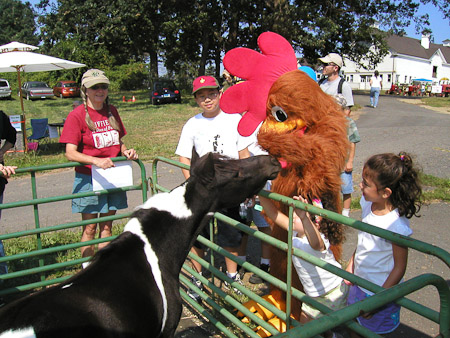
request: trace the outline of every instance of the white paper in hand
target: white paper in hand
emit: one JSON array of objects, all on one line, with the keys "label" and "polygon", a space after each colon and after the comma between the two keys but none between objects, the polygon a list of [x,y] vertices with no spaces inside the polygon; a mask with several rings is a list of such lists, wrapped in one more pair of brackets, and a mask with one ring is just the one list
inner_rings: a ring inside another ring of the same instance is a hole
[{"label": "white paper in hand", "polygon": [[133,185],[132,165],[131,161],[125,161],[123,162],[115,162],[115,166],[107,169],[103,169],[96,166],[92,164],[92,177],[93,191],[103,190],[107,189],[123,187]]}]

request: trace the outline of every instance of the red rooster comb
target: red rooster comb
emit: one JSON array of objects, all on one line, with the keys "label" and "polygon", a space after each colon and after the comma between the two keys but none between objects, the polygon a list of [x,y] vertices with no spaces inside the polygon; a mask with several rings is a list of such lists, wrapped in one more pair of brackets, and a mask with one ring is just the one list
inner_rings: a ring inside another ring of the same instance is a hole
[{"label": "red rooster comb", "polygon": [[279,76],[287,72],[297,69],[297,61],[295,53],[290,43],[284,38],[278,34],[271,32],[264,32],[258,38],[258,45],[262,53],[250,49],[241,47],[233,49],[226,53],[223,61],[225,69],[235,76],[239,77],[246,80],[229,88],[223,95],[220,102],[220,106],[223,111],[227,113],[246,113],[241,120],[238,127],[239,133],[243,136],[248,136],[252,134],[256,128],[266,117],[266,102],[270,88]]}]

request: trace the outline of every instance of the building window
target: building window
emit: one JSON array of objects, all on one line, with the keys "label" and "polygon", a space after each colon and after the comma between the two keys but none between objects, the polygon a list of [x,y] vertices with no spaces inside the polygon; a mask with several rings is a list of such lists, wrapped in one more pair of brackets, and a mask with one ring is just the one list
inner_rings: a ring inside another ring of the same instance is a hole
[{"label": "building window", "polygon": [[392,76],[391,74],[388,74],[388,78],[387,81],[390,82],[391,82]]},{"label": "building window", "polygon": [[353,82],[353,75],[350,75],[350,82]]},{"label": "building window", "polygon": [[400,75],[396,75],[396,83],[400,82],[399,81]]},{"label": "building window", "polygon": [[438,67],[437,66],[433,66],[433,71],[432,76],[433,78],[437,78],[437,69]]},{"label": "building window", "polygon": [[407,76],[405,76],[404,81],[404,83],[407,83]]}]

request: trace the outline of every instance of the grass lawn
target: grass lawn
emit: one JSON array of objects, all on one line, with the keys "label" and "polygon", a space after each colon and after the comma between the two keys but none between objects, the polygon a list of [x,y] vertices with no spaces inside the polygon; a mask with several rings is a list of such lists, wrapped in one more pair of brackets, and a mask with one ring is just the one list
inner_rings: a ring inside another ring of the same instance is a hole
[{"label": "grass lawn", "polygon": [[[199,111],[191,95],[185,95],[181,104],[172,104],[153,106],[150,101],[147,89],[138,91],[114,93],[110,93],[110,101],[118,110],[128,134],[123,139],[126,146],[135,148],[143,161],[150,161],[157,156],[173,158],[181,129],[185,122]],[[81,98],[70,98],[62,99],[56,98],[31,101],[24,100],[24,108],[26,116],[26,127],[31,129],[30,119],[35,118],[48,118],[49,123],[62,122],[72,109],[72,102]],[[26,154],[20,153],[11,153],[7,155],[7,164],[21,167],[68,162],[64,155],[64,147],[58,143],[58,139],[52,139],[47,148],[39,151]],[[0,100],[0,109],[10,115],[17,115],[21,113],[20,101],[17,96],[10,100]],[[127,100],[134,96],[137,102],[122,102],[123,95]],[[27,136],[31,135],[31,130],[27,130]]]},{"label": "grass lawn", "polygon": [[424,104],[429,106],[436,107],[445,107],[450,108],[450,97],[423,97],[421,100]]}]

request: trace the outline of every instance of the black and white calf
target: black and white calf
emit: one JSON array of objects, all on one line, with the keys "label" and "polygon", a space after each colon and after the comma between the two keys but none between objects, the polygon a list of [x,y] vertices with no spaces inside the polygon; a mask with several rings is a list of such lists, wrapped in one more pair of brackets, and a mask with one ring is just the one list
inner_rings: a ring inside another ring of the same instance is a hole
[{"label": "black and white calf", "polygon": [[179,291],[179,273],[190,248],[201,230],[217,210],[236,205],[258,192],[268,179],[274,179],[280,170],[279,162],[268,156],[257,156],[242,160],[232,160],[210,153],[200,158],[193,152],[190,179],[168,193],[161,193],[154,196],[136,210],[121,235],[94,256],[89,266],[64,283],[23,298],[0,309],[0,337],[52,337],[59,338],[82,337],[173,337],[181,315],[182,306]]}]

